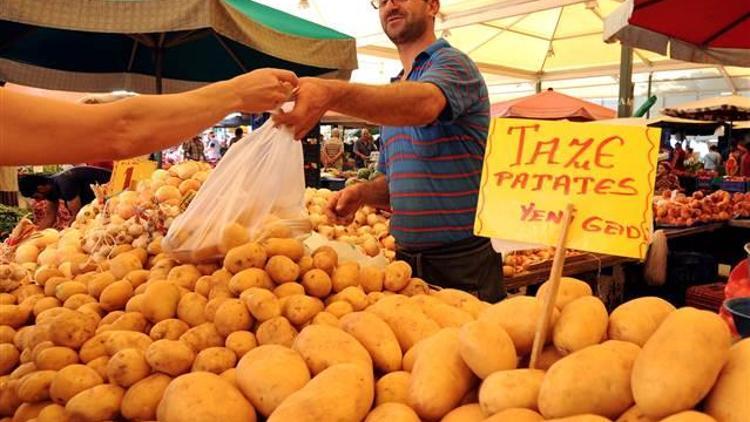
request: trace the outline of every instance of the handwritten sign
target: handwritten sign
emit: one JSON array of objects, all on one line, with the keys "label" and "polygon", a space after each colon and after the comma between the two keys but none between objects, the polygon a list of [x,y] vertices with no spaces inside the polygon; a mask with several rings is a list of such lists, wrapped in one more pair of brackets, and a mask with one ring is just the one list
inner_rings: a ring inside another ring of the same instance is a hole
[{"label": "handwritten sign", "polygon": [[116,161],[113,168],[112,176],[108,185],[107,192],[110,196],[121,192],[133,186],[140,180],[148,179],[157,167],[157,163],[141,156],[136,158]]},{"label": "handwritten sign", "polygon": [[482,177],[474,233],[481,236],[525,242],[556,245],[566,204],[573,204],[575,209],[567,244],[568,248],[635,258],[645,258],[652,231],[652,205],[660,131],[656,128],[516,119],[494,119],[491,124]]}]

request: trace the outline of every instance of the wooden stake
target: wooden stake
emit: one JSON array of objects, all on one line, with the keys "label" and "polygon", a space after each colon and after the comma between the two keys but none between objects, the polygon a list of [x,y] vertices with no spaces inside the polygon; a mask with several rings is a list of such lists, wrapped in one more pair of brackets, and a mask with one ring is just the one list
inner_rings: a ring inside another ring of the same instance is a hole
[{"label": "wooden stake", "polygon": [[574,207],[570,203],[566,208],[563,216],[563,220],[560,233],[557,244],[549,280],[549,288],[547,293],[543,312],[537,323],[535,335],[530,362],[530,368],[535,369],[540,354],[546,342],[546,338],[549,327],[551,317],[554,310],[565,261],[567,237]]}]

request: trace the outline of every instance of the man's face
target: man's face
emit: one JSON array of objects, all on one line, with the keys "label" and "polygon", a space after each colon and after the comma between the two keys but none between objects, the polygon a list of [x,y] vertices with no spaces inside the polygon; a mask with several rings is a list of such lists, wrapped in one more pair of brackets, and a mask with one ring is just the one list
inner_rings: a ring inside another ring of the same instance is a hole
[{"label": "man's face", "polygon": [[437,3],[433,0],[406,0],[404,1],[390,1],[385,5],[379,9],[381,25],[385,33],[394,44],[398,45],[411,42],[422,36],[432,24],[433,18],[437,10]]},{"label": "man's face", "polygon": [[45,199],[48,195],[52,188],[52,186],[50,185],[38,185],[35,192],[32,196],[33,199],[37,200],[41,200]]}]

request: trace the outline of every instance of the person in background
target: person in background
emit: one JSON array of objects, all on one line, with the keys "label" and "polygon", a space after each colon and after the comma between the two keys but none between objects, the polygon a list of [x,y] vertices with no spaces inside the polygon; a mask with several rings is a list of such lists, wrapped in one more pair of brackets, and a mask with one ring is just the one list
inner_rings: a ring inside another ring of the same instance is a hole
[{"label": "person in background", "polygon": [[739,144],[737,148],[739,152],[738,162],[739,166],[739,176],[746,177],[750,178],[750,146],[747,142],[743,144]]},{"label": "person in background", "polygon": [[186,142],[182,144],[183,152],[183,160],[203,161],[204,157],[204,145],[200,135],[195,135],[191,140]]},{"label": "person in background", "polygon": [[733,177],[739,175],[739,160],[738,160],[740,153],[737,147],[732,147],[726,161],[724,165],[725,167],[726,176]]},{"label": "person in background", "polygon": [[682,143],[678,142],[675,145],[670,158],[670,165],[674,170],[681,171],[685,170],[685,162],[687,155],[685,151],[682,146]]},{"label": "person in background", "polygon": [[234,136],[229,142],[229,147],[230,147],[236,143],[241,140],[244,135],[244,131],[243,128],[239,127],[237,128],[236,128],[234,132]]},{"label": "person in background", "polygon": [[721,167],[722,159],[718,146],[714,145],[709,147],[709,152],[703,158],[704,169],[711,171],[717,171],[718,172]]},{"label": "person in background", "polygon": [[671,173],[671,165],[667,161],[663,161],[658,164],[656,180],[655,181],[655,191],[656,195],[660,195],[663,191],[681,190],[681,188],[678,177]]},{"label": "person in background", "polygon": [[360,136],[355,143],[353,152],[355,156],[355,164],[357,168],[361,168],[366,167],[370,154],[376,150],[374,145],[372,136],[367,128],[363,128]]},{"label": "person in background", "polygon": [[95,199],[95,195],[90,185],[103,185],[110,181],[111,171],[97,167],[81,166],[64,171],[51,176],[37,175],[23,175],[19,177],[19,186],[21,194],[25,197],[33,199],[44,204],[44,210],[40,219],[36,222],[39,228],[43,229],[55,226],[58,218],[60,206],[64,207],[70,217],[74,218],[81,208]]},{"label": "person in background", "polygon": [[214,132],[209,132],[208,139],[206,147],[204,151],[205,160],[212,164],[216,164],[221,158],[221,154],[219,142]]},{"label": "person in background", "polygon": [[498,301],[505,296],[500,255],[493,250],[490,239],[473,236],[477,201],[490,118],[490,106],[487,87],[475,63],[466,55],[435,35],[435,20],[440,11],[440,0],[372,0],[370,4],[378,10],[382,29],[397,48],[403,71],[387,85],[376,86],[313,78],[301,78],[293,111],[276,113],[274,119],[278,125],[293,125],[297,140],[309,131],[328,109],[382,125],[378,171],[384,175],[349,187],[332,195],[328,207],[329,218],[341,224],[350,221],[357,210],[364,205],[392,209],[390,230],[397,242],[397,258],[411,264],[416,277],[438,286],[470,292],[489,302]]},{"label": "person in background", "polygon": [[321,160],[325,168],[335,168],[340,170],[343,168],[344,146],[342,139],[340,137],[340,133],[339,129],[332,129],[331,136],[324,144],[321,156]]}]

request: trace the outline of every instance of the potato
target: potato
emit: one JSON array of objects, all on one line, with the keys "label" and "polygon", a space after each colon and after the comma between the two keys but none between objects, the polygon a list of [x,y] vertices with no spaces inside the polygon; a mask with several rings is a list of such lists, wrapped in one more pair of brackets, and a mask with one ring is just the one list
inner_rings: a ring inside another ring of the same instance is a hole
[{"label": "potato", "polygon": [[325,312],[327,312],[340,319],[345,315],[355,311],[352,305],[349,301],[342,300],[340,301],[335,301],[331,303],[325,308]]},{"label": "potato", "polygon": [[132,253],[121,253],[109,261],[109,270],[116,280],[121,280],[131,271],[142,269],[142,263],[138,256]]},{"label": "potato", "polygon": [[125,349],[134,348],[143,351],[145,351],[153,342],[150,337],[143,333],[130,331],[111,331],[106,335],[105,346],[107,353],[111,356]]},{"label": "potato", "polygon": [[5,377],[0,377],[0,415],[13,415],[17,408],[24,402],[18,397],[16,385],[18,384],[18,380],[10,380]]},{"label": "potato", "polygon": [[264,248],[268,257],[271,257],[281,255],[285,256],[296,262],[300,260],[304,256],[305,248],[302,241],[295,239],[272,238],[267,240],[263,244]]},{"label": "potato", "polygon": [[589,346],[600,343],[607,333],[608,314],[605,306],[599,298],[591,296],[583,296],[568,303],[563,309],[553,329],[553,342],[555,346],[562,354],[566,355]]},{"label": "potato", "polygon": [[377,382],[375,386],[376,392],[376,405],[380,405],[384,403],[395,402],[397,403],[408,404],[408,393],[410,378],[410,374],[405,371],[395,371],[382,376]]},{"label": "potato", "polygon": [[686,411],[671,416],[661,420],[663,422],[716,422],[716,419],[706,414],[695,411]]},{"label": "potato", "polygon": [[56,345],[68,347],[75,349],[80,348],[83,343],[94,335],[95,331],[95,323],[90,316],[77,311],[68,311],[52,318],[49,323],[49,330],[52,340]]},{"label": "potato", "polygon": [[211,347],[203,350],[197,355],[193,363],[191,371],[196,372],[201,371],[214,373],[218,375],[230,368],[234,368],[237,361],[237,357],[233,351],[224,347]]},{"label": "potato", "polygon": [[293,282],[285,283],[278,286],[272,291],[277,298],[281,299],[288,296],[300,294],[304,294],[305,291],[303,286],[301,284]]},{"label": "potato", "polygon": [[276,344],[291,347],[297,335],[297,331],[285,317],[279,316],[267,320],[261,323],[256,330],[256,337],[259,345]]},{"label": "potato", "polygon": [[228,299],[219,306],[213,319],[214,323],[219,334],[224,337],[236,331],[249,330],[253,324],[253,319],[244,303],[238,299]]},{"label": "potato", "polygon": [[282,284],[296,281],[299,276],[299,266],[294,261],[287,257],[282,255],[277,255],[268,259],[265,269],[268,274],[276,284]]},{"label": "potato", "polygon": [[128,389],[123,397],[121,404],[121,413],[123,417],[133,420],[155,420],[157,408],[166,389],[172,380],[169,376],[157,373],[149,376],[139,381]]},{"label": "potato", "polygon": [[458,329],[452,328],[446,328],[440,330],[421,345],[412,370],[408,393],[409,404],[422,419],[439,419],[456,407],[470,389],[473,381],[473,375],[470,369],[461,358],[459,351]]},{"label": "potato", "polygon": [[88,290],[85,284],[77,281],[67,281],[59,284],[55,289],[55,297],[59,299],[62,302],[64,302],[73,295],[78,294],[88,293]]},{"label": "potato", "polygon": [[384,373],[396,371],[401,368],[402,353],[397,338],[389,326],[375,314],[364,312],[354,312],[343,316],[340,321],[340,325],[341,329],[351,335],[363,345],[370,355],[375,368]]},{"label": "potato", "polygon": [[486,320],[468,322],[459,329],[459,338],[460,344],[459,351],[464,361],[480,379],[484,379],[496,371],[515,369],[517,364],[517,358],[513,341],[502,327],[492,325]]},{"label": "potato", "polygon": [[49,404],[44,407],[36,417],[36,422],[68,422],[70,419],[63,406],[56,404]]},{"label": "potato", "polygon": [[39,352],[35,359],[35,363],[38,369],[45,370],[49,369],[52,370],[59,370],[67,366],[78,362],[78,355],[76,351],[70,348],[56,346],[58,347],[49,347]]},{"label": "potato", "polygon": [[416,413],[408,406],[400,403],[386,403],[375,408],[367,415],[365,422],[420,422],[420,420]]},{"label": "potato", "polygon": [[411,302],[419,306],[423,313],[436,322],[441,328],[452,327],[460,327],[469,322],[474,320],[473,316],[465,311],[447,304],[433,296],[423,294],[419,294],[410,298]]},{"label": "potato", "polygon": [[385,268],[383,285],[386,290],[397,292],[405,288],[412,277],[412,270],[408,263],[401,261],[396,261],[391,263]]},{"label": "potato", "polygon": [[740,422],[750,414],[750,400],[747,400],[748,386],[748,380],[750,380],[750,339],[745,339],[732,346],[729,353],[728,361],[723,368],[706,401],[705,411],[719,421],[726,422]]},{"label": "potato", "polygon": [[373,388],[373,381],[371,369],[359,364],[350,364],[344,363],[329,367],[316,376],[301,389],[293,393],[284,400],[268,418],[268,422],[316,422],[326,420],[346,422],[355,422],[363,420],[371,408],[374,393]]},{"label": "potato", "polygon": [[25,324],[29,317],[31,309],[25,309],[18,305],[0,305],[0,325],[6,325],[15,329],[19,328]]},{"label": "potato", "polygon": [[40,402],[38,403],[24,403],[19,406],[16,410],[13,416],[12,422],[24,422],[31,421],[36,422],[36,418],[43,408],[51,404],[50,402]]},{"label": "potato", "polygon": [[164,391],[163,397],[157,408],[157,420],[164,422],[205,421],[240,422],[256,422],[256,416],[254,408],[236,388],[219,376],[211,373],[203,372],[198,372],[183,375],[173,380]]},{"label": "potato", "polygon": [[636,402],[646,415],[655,418],[663,417],[695,407],[708,393],[715,382],[729,354],[730,338],[728,327],[719,316],[714,313],[687,307],[671,312],[645,344],[633,367],[632,378],[632,390]]},{"label": "potato", "polygon": [[278,345],[264,345],[251,350],[242,358],[237,366],[237,382],[240,389],[260,413],[266,416],[270,415],[286,398],[306,385],[310,379],[310,373],[302,357],[296,352],[286,347]]},{"label": "potato", "polygon": [[351,304],[354,311],[360,311],[365,309],[369,304],[365,293],[360,287],[356,286],[351,286],[345,288],[335,295],[328,299],[332,302],[344,300]]},{"label": "potato", "polygon": [[206,348],[211,347],[219,347],[224,344],[224,340],[213,323],[205,323],[198,326],[191,328],[180,337],[180,341],[184,342],[190,346],[197,353]]},{"label": "potato", "polygon": [[455,289],[443,289],[436,292],[432,292],[431,295],[450,305],[460,309],[470,314],[475,318],[488,307],[488,304],[481,301],[469,293]]},{"label": "potato", "polygon": [[544,348],[540,354],[537,360],[535,369],[547,370],[555,363],[564,357],[557,348],[553,345],[549,345]]},{"label": "potato", "polygon": [[360,267],[358,263],[354,262],[344,262],[334,269],[331,278],[333,291],[339,292],[349,287],[359,286],[359,281]]},{"label": "potato", "polygon": [[303,274],[302,284],[304,287],[306,294],[319,298],[324,298],[328,296],[332,289],[332,282],[330,276],[325,271],[318,269],[312,269]]},{"label": "potato", "polygon": [[233,274],[239,273],[241,271],[250,268],[264,268],[266,262],[267,256],[263,247],[257,243],[252,242],[232,248],[228,251],[224,259],[223,264],[224,268]]},{"label": "potato", "polygon": [[655,419],[652,419],[645,415],[636,405],[632,407],[625,412],[616,419],[616,422],[659,422]]},{"label": "potato", "polygon": [[82,306],[86,304],[93,303],[97,303],[97,301],[94,297],[87,294],[82,293],[78,293],[71,296],[63,303],[63,306],[69,309],[76,310]]},{"label": "potato", "polygon": [[608,338],[615,340],[620,340],[629,341],[642,347],[663,321],[669,314],[675,310],[675,307],[668,302],[658,297],[642,297],[624,303],[616,308],[611,314],[609,318],[608,333]]},{"label": "potato", "polygon": [[36,302],[33,307],[32,310],[35,316],[39,315],[43,311],[52,308],[61,306],[61,302],[57,298],[53,297],[44,297]]},{"label": "potato", "polygon": [[483,421],[488,422],[543,422],[544,418],[538,413],[532,410],[523,408],[510,408],[497,413]]},{"label": "potato", "polygon": [[[590,296],[592,295],[592,289],[586,282],[570,277],[561,277],[558,292],[555,304],[557,309],[561,310],[569,303],[581,297]],[[536,294],[541,303],[546,303],[546,299],[549,291],[549,280],[540,286]]]},{"label": "potato", "polygon": [[202,277],[202,273],[193,265],[184,265],[176,266],[170,269],[167,276],[167,280],[173,283],[177,286],[186,288],[190,290],[193,290],[198,279]]},{"label": "potato", "polygon": [[26,375],[36,371],[36,367],[33,362],[29,362],[24,364],[21,364],[17,367],[8,375],[8,379],[13,380],[19,380]]},{"label": "potato", "polygon": [[404,294],[402,295],[409,296],[426,295],[430,293],[430,288],[426,281],[419,278],[411,278],[403,289],[399,291],[399,294]]},{"label": "potato", "polygon": [[236,295],[239,295],[246,290],[252,288],[256,288],[273,289],[275,286],[268,273],[262,269],[256,268],[250,268],[241,271],[232,276],[228,284],[230,291]]},{"label": "potato", "polygon": [[12,327],[5,325],[1,326],[0,327],[0,344],[11,343],[12,345],[13,339],[14,335],[15,337],[16,332]]},{"label": "potato", "polygon": [[150,330],[149,335],[153,341],[164,339],[171,340],[178,340],[183,334],[189,330],[190,326],[186,323],[178,319],[166,319],[155,324]]},{"label": "potato", "polygon": [[0,375],[4,375],[8,374],[18,365],[20,356],[19,352],[13,344],[9,343],[0,344]]},{"label": "potato", "polygon": [[239,389],[239,387],[237,381],[237,374],[236,376],[237,369],[233,367],[233,368],[228,369],[223,372],[219,374],[221,378],[229,383],[234,387],[238,389]]},{"label": "potato", "polygon": [[383,285],[385,276],[385,272],[380,268],[365,266],[360,269],[359,278],[360,285],[366,293],[379,292],[383,290]]},{"label": "potato", "polygon": [[225,347],[233,351],[237,359],[241,359],[245,354],[256,347],[257,347],[257,341],[255,335],[249,331],[236,331],[227,336],[225,343]]},{"label": "potato", "polygon": [[126,304],[133,294],[133,286],[126,280],[121,280],[112,283],[103,290],[99,299],[101,307],[106,311],[110,311],[124,309]]},{"label": "potato", "polygon": [[103,326],[112,324],[113,323],[125,313],[124,311],[114,311],[107,314],[102,318],[101,318],[99,322],[99,326]]},{"label": "potato", "polygon": [[44,285],[44,292],[45,296],[56,296],[56,290],[59,285],[70,280],[64,277],[51,277]]},{"label": "potato", "polygon": [[226,301],[230,300],[230,295],[225,295],[227,296],[221,295],[223,296],[215,297],[209,300],[204,309],[204,316],[208,322],[213,322],[217,312],[220,306]]},{"label": "potato", "polygon": [[121,403],[125,392],[124,388],[111,384],[102,384],[90,388],[79,393],[70,399],[65,406],[66,412],[71,416],[71,420],[89,422],[109,420],[114,419],[119,412]]},{"label": "potato", "polygon": [[24,402],[37,402],[49,400],[50,396],[50,386],[57,372],[53,370],[42,370],[32,372],[22,377],[19,381],[16,388],[16,393],[19,399]]},{"label": "potato", "polygon": [[398,340],[402,350],[408,350],[419,341],[432,335],[438,332],[440,328],[434,321],[430,319],[420,310],[418,306],[412,303],[405,296],[395,295],[381,300],[367,309],[368,312],[373,312],[386,322],[394,332]]},{"label": "potato", "polygon": [[141,312],[126,312],[106,327],[101,327],[97,332],[114,330],[119,331],[132,331],[143,332],[147,328],[148,322]]},{"label": "potato", "polygon": [[223,226],[221,233],[221,239],[219,243],[218,248],[221,254],[225,254],[233,248],[240,246],[249,242],[250,240],[249,234],[247,228],[240,224],[236,223],[231,223]]},{"label": "potato", "polygon": [[107,334],[97,334],[97,335],[86,341],[81,347],[79,351],[80,362],[87,363],[94,359],[108,354],[105,346],[107,338]]},{"label": "potato", "polygon": [[164,280],[148,282],[148,286],[143,294],[145,295],[141,307],[142,312],[147,319],[154,323],[167,319],[174,318],[176,314],[178,304],[181,297],[180,291],[174,283]]},{"label": "potato", "polygon": [[146,361],[153,370],[161,372],[171,376],[177,376],[189,371],[195,359],[195,351],[186,343],[181,341],[169,340],[157,340],[145,351],[145,357]]},{"label": "potato", "polygon": [[107,375],[109,382],[124,387],[128,387],[151,374],[151,368],[149,364],[146,360],[145,353],[141,350],[133,348],[121,350],[112,356],[108,362]]},{"label": "potato", "polygon": [[301,326],[312,320],[313,317],[318,313],[323,311],[324,307],[323,302],[319,299],[314,297],[303,295],[293,295],[285,298],[282,314],[295,326]]},{"label": "potato", "polygon": [[451,411],[442,418],[440,422],[480,422],[486,420],[479,404],[474,403],[472,404],[467,404],[456,408]]},{"label": "potato", "polygon": [[275,295],[268,290],[259,288],[252,288],[243,292],[241,298],[254,318],[261,322],[263,322],[281,315],[281,307],[279,301]]},{"label": "potato", "polygon": [[150,272],[151,271],[142,269],[143,270],[135,270],[130,272],[126,275],[124,279],[131,283],[134,289],[138,288],[141,285],[145,283],[148,279]]},{"label": "potato", "polygon": [[194,292],[204,297],[207,297],[214,286],[218,284],[228,284],[231,279],[232,274],[227,271],[222,269],[220,272],[227,274],[226,280],[225,280],[213,275],[203,276],[196,281]]},{"label": "potato", "polygon": [[[491,324],[502,327],[510,336],[513,341],[516,351],[519,356],[528,355],[531,351],[535,334],[536,326],[539,316],[543,311],[542,303],[537,299],[533,297],[521,296],[516,296],[502,301],[493,305],[481,312],[479,319],[484,320]],[[554,310],[550,326],[549,335],[546,337],[551,340],[552,338],[551,334],[558,316],[559,312]]]},{"label": "potato", "polygon": [[300,354],[310,369],[314,376],[332,365],[343,363],[358,363],[372,369],[372,360],[366,349],[351,335],[340,329],[322,325],[310,325],[301,331],[294,341],[292,348]]},{"label": "potato", "polygon": [[531,369],[517,369],[505,371],[499,371],[492,374],[483,381],[479,390],[479,403],[485,415],[493,415],[507,409],[514,408],[525,408],[537,411],[537,398],[545,376],[544,371]]},{"label": "potato", "polygon": [[93,369],[85,365],[77,364],[73,364],[58,371],[52,380],[50,387],[50,397],[56,403],[64,405],[73,397],[77,394],[87,389],[103,383],[102,377]]},{"label": "potato", "polygon": [[107,368],[109,361],[109,356],[101,356],[86,363],[86,366],[92,369],[106,382],[107,381]]},{"label": "potato", "polygon": [[314,268],[320,269],[324,271],[330,275],[332,275],[334,270],[338,265],[338,257],[336,252],[332,248],[324,246],[320,248],[313,253],[313,264]]}]

